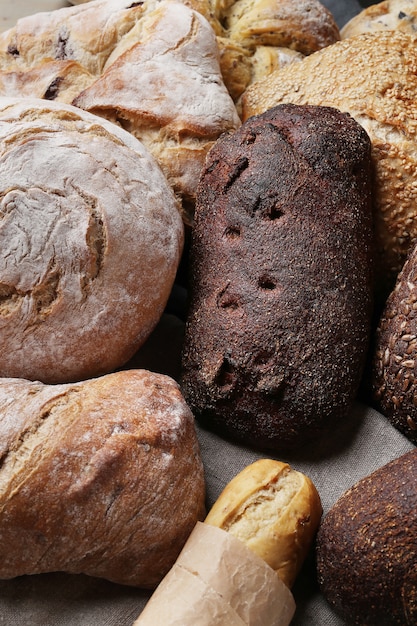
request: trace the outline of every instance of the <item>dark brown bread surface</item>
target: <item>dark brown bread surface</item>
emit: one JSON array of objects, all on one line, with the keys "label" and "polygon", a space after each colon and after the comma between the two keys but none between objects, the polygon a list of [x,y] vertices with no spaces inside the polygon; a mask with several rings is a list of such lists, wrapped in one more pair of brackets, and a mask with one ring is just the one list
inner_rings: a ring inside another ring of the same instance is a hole
[{"label": "dark brown bread surface", "polygon": [[21,379],[0,379],[0,577],[5,579],[23,575],[59,571],[85,574],[110,580],[117,583],[143,587],[154,587],[172,566],[196,522],[204,516],[205,482],[193,417],[183,398],[178,386],[171,378],[142,370],[129,370],[74,384],[46,385]]},{"label": "dark brown bread surface", "polygon": [[417,445],[417,397],[415,387],[417,370],[417,246],[413,247],[394,288],[388,298],[377,328],[373,359],[372,378],[373,396],[377,407],[391,422],[394,426],[410,439],[413,443]]},{"label": "dark brown bread surface", "polygon": [[300,446],[344,418],[357,391],[368,343],[372,303],[371,288],[372,231],[370,165],[370,142],[365,132],[352,118],[334,109],[310,106],[281,105],[247,121],[235,134],[222,138],[211,151],[199,184],[196,219],[191,250],[190,306],[183,355],[183,392],[194,413],[211,428],[242,442],[270,449],[285,449]]},{"label": "dark brown bread surface", "polygon": [[317,539],[317,567],[321,590],[334,609],[350,624],[361,626],[414,626],[417,622],[417,448],[382,467],[356,484],[339,499],[323,520]]}]

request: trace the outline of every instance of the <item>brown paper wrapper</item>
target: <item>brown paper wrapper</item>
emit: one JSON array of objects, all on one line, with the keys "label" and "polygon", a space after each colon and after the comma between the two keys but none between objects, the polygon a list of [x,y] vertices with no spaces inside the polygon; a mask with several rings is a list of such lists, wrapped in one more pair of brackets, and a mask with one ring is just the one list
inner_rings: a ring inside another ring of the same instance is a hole
[{"label": "brown paper wrapper", "polygon": [[154,593],[134,626],[206,626],[244,626],[288,626],[295,612],[295,603],[291,592],[272,569],[259,557],[250,551],[243,542],[219,528],[199,522],[191,534],[176,563]]}]

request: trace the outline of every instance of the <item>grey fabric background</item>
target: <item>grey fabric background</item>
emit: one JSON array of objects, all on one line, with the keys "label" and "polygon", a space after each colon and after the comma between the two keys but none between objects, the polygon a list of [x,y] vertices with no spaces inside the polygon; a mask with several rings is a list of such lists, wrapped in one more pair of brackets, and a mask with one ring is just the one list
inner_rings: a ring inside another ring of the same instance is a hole
[{"label": "grey fabric background", "polygon": [[[149,596],[146,592],[82,576],[73,576],[60,573],[25,577],[0,583],[0,625],[31,626],[132,626]],[[275,457],[290,462],[292,466],[310,476],[318,489],[326,512],[344,491],[362,477],[414,447],[392,427],[382,415],[357,402],[346,421],[327,439],[303,456],[285,458]],[[197,426],[207,483],[207,506],[211,505],[229,480],[244,467],[263,455],[249,449],[227,442]],[[298,606],[292,626],[340,626],[344,624],[333,613],[319,593],[315,582],[313,556],[301,572],[293,591]],[[151,341],[137,358],[133,366],[148,366],[156,371],[163,360],[165,369],[175,377],[178,366],[178,361],[166,362],[164,353]],[[331,10],[340,26],[360,11],[360,4],[354,0],[327,0],[323,3]],[[165,329],[162,344],[165,350],[168,341],[175,347],[174,354],[178,353],[181,336],[181,325],[171,321]]]}]

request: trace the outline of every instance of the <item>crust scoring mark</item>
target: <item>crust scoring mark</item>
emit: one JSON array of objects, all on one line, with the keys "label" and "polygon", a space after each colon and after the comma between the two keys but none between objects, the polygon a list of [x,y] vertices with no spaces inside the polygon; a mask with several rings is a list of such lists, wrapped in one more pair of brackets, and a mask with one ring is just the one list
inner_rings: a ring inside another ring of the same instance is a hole
[{"label": "crust scoring mark", "polygon": [[47,100],[55,100],[59,92],[60,86],[63,81],[63,77],[58,76],[52,81],[46,90],[44,94],[43,98]]},{"label": "crust scoring mark", "polygon": [[224,356],[221,364],[216,374],[215,380],[215,384],[219,387],[226,391],[231,389],[234,385],[236,381],[236,374],[233,366],[230,360],[227,356]]},{"label": "crust scoring mark", "polygon": [[245,156],[241,156],[236,162],[228,175],[228,179],[224,186],[224,193],[226,193],[228,189],[232,186],[241,175],[249,166],[249,159]]},{"label": "crust scoring mark", "polygon": [[[55,304],[62,296],[62,280],[65,269],[59,248],[55,249],[52,233],[65,218],[62,211],[49,211],[49,218],[39,224],[36,232],[22,220],[22,213],[27,211],[29,201],[26,195],[21,201],[23,190],[10,190],[1,200],[0,223],[6,219],[1,241],[11,246],[11,250],[3,249],[3,268],[0,278],[0,317],[7,317],[17,313],[25,300],[29,304],[31,313],[31,323],[42,322],[51,312]],[[84,246],[81,256],[82,260],[78,269],[81,290],[84,298],[88,297],[92,282],[98,277],[104,261],[106,245],[106,232],[103,218],[96,199],[86,194],[80,189],[72,185],[88,216]],[[21,264],[31,264],[33,273],[32,278],[26,273],[25,287],[19,287],[19,275],[26,270]],[[12,261],[11,266],[22,267],[17,274],[10,274],[8,256]],[[51,201],[51,206],[60,207],[60,199],[66,195],[55,191],[58,202]],[[31,189],[32,196],[38,203],[37,190]],[[42,216],[47,216],[46,206]],[[69,253],[63,249],[64,255]],[[42,195],[44,190],[38,190]]]}]

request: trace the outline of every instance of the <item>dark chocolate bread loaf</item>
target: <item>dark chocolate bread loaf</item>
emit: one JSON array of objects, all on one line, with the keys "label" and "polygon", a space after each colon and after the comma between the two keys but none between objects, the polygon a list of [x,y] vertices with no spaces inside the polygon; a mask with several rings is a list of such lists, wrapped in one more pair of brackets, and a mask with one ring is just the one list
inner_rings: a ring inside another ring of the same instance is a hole
[{"label": "dark chocolate bread loaf", "polygon": [[182,363],[182,389],[197,418],[223,435],[257,447],[281,450],[300,446],[345,417],[358,390],[368,345],[372,304],[372,234],[370,141],[366,133],[351,117],[332,108],[311,106],[281,105],[247,121],[237,132],[219,140],[210,152],[200,180],[190,256],[190,303]]}]

